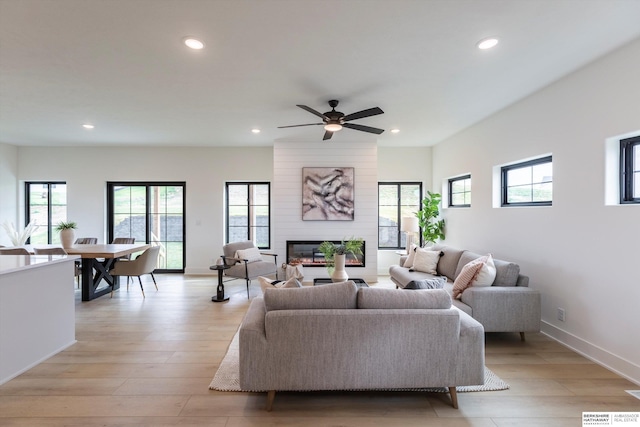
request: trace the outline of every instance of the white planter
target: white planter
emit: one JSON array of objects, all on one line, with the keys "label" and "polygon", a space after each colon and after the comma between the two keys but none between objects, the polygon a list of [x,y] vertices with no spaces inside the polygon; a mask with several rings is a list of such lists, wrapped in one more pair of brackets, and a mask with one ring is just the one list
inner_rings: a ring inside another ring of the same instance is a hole
[{"label": "white planter", "polygon": [[60,231],[60,237],[63,248],[69,248],[73,246],[75,236],[74,234],[74,230],[72,229],[65,229]]},{"label": "white planter", "polygon": [[345,269],[345,264],[346,254],[340,255],[334,255],[334,262],[335,268],[331,278],[333,282],[342,282],[347,280],[348,276]]}]

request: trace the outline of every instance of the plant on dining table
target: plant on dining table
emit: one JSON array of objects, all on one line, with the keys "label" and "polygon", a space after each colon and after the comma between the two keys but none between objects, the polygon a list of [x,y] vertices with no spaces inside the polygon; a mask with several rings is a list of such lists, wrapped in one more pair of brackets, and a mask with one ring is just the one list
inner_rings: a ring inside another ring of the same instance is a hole
[{"label": "plant on dining table", "polygon": [[11,242],[15,246],[24,246],[27,240],[39,227],[34,220],[27,225],[24,229],[19,232],[16,228],[13,222],[6,221],[2,224]]}]

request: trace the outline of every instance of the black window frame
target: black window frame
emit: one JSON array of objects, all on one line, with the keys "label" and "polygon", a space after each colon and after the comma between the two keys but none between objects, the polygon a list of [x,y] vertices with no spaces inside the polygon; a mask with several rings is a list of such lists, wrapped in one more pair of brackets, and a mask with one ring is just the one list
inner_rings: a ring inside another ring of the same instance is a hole
[{"label": "black window frame", "polygon": [[[527,161],[513,164],[501,167],[501,207],[526,206],[552,206],[553,200],[553,195],[551,200],[547,201],[516,202],[508,202],[508,172],[512,170],[529,167],[542,164],[549,163],[553,164],[552,155],[547,156]],[[532,186],[537,183],[531,182]],[[553,179],[552,177],[551,183],[553,183]]]},{"label": "black window frame", "polygon": [[636,160],[634,155],[635,147],[640,146],[640,136],[634,136],[636,137],[627,138],[620,140],[620,204],[640,204],[640,197],[634,197],[635,190],[634,179],[634,174],[640,173],[640,171],[634,171],[633,166]]},{"label": "black window frame", "polygon": [[[471,183],[471,173],[466,175],[448,179],[448,208],[454,208],[471,207],[471,204],[453,204],[453,183],[459,181],[463,181],[468,179]],[[462,192],[471,194],[471,189],[467,191]]]},{"label": "black window frame", "polygon": [[[423,190],[423,183],[420,181],[409,181],[405,182],[395,181],[391,182],[378,182],[378,212],[380,209],[380,186],[383,185],[387,186],[392,185],[396,185],[398,189],[397,193],[400,197],[402,193],[401,188],[404,185],[419,186],[419,201],[416,207],[416,212],[422,209],[422,200],[424,196]],[[378,237],[378,249],[381,250],[402,250],[406,248],[406,245],[402,245],[403,241],[402,238],[404,232],[401,231],[402,210],[402,206],[409,206],[407,205],[403,205],[401,200],[397,200],[397,207],[398,229],[397,242],[402,246],[380,246],[380,242]],[[418,245],[422,246],[422,234],[420,230],[418,233],[420,241]],[[378,213],[378,236],[380,235],[380,216]]]},{"label": "black window frame", "polygon": [[[25,224],[31,223],[30,212],[31,197],[29,189],[30,185],[47,185],[47,189],[49,196],[47,202],[47,243],[52,245],[52,241],[54,232],[53,228],[57,225],[52,223],[52,197],[51,197],[53,185],[67,185],[66,181],[26,181],[24,186],[25,196]],[[31,237],[26,240],[26,244],[30,244]],[[67,203],[64,205],[68,207]]]},{"label": "black window frame", "polygon": [[182,205],[182,269],[169,268],[169,269],[158,268],[153,271],[157,273],[184,273],[186,266],[186,254],[187,250],[186,231],[186,181],[107,181],[107,238],[108,242],[112,242],[115,236],[114,232],[115,226],[114,217],[115,211],[114,188],[121,186],[146,187],[146,225],[145,232],[145,236],[146,242],[135,242],[138,243],[151,243],[151,235],[149,225],[151,223],[150,218],[149,206],[151,205],[149,187],[158,187],[177,186],[182,187],[183,194]]},{"label": "black window frame", "polygon": [[[271,248],[271,237],[272,225],[271,204],[272,204],[271,197],[271,183],[267,181],[230,181],[225,183],[225,244],[229,244],[230,240],[229,195],[229,185],[244,185],[248,186],[255,185],[266,185],[268,190],[268,217],[269,219],[267,228],[268,240],[268,245],[266,246],[258,244],[252,237],[251,230],[258,226],[251,224],[251,216],[249,211],[253,205],[251,204],[250,200],[247,200],[247,217],[249,222],[247,226],[247,240],[252,240],[260,250],[267,250]],[[246,191],[250,195],[251,191]]]}]

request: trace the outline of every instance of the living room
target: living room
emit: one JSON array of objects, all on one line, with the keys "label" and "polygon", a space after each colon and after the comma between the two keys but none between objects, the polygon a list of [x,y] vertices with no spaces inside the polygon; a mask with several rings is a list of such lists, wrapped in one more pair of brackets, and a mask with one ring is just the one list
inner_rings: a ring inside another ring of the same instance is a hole
[{"label": "living room", "polygon": [[[0,224],[6,220],[22,224],[24,215],[24,181],[64,180],[68,187],[68,218],[77,222],[83,235],[106,237],[105,183],[109,181],[185,181],[187,186],[186,275],[202,275],[221,253],[224,242],[224,186],[227,181],[264,181],[273,183],[272,207],[274,215],[272,247],[283,260],[285,239],[303,232],[310,238],[323,237],[330,226],[333,239],[353,235],[366,237],[369,274],[385,277],[389,266],[399,258],[395,251],[375,251],[377,219],[377,182],[420,181],[424,188],[444,193],[449,178],[470,173],[473,183],[471,208],[442,208],[442,214],[446,221],[446,244],[470,249],[516,262],[531,279],[531,287],[542,293],[542,333],[640,386],[640,331],[637,309],[640,293],[635,265],[639,255],[640,230],[636,203],[623,205],[612,199],[611,183],[616,181],[619,140],[640,135],[637,101],[640,89],[636,73],[640,66],[640,42],[637,38],[577,69],[436,144],[427,146],[379,145],[373,137],[354,133],[328,145],[320,141],[304,141],[276,140],[272,146],[242,146],[202,147],[74,145],[13,144],[5,131],[0,137]],[[302,166],[354,166],[356,175],[355,222],[332,223],[312,230],[300,219],[299,182],[291,182],[291,188],[280,184],[292,176],[299,180]],[[500,207],[499,166],[549,155],[553,156],[553,205],[545,207]],[[289,151],[309,150],[316,160],[286,161]],[[558,307],[565,309],[565,321],[558,320]],[[279,117],[276,125],[286,124],[287,117]],[[364,149],[367,158],[359,158]],[[0,244],[8,244],[3,235]]]}]

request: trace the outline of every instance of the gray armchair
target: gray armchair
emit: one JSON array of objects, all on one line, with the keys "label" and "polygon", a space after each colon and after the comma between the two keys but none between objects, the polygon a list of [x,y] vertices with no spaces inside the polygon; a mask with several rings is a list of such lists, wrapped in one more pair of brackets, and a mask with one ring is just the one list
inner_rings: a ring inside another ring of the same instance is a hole
[{"label": "gray armchair", "polygon": [[261,258],[265,256],[273,257],[273,261],[265,261],[264,259],[256,260],[245,259],[236,257],[237,250],[244,250],[256,248],[255,244],[251,241],[244,241],[242,242],[234,242],[223,246],[223,255],[221,256],[228,269],[224,270],[224,275],[234,279],[245,279],[247,288],[247,296],[249,299],[249,286],[252,279],[261,276],[269,276],[275,274],[275,278],[278,278],[277,254],[266,253],[260,252]]}]

